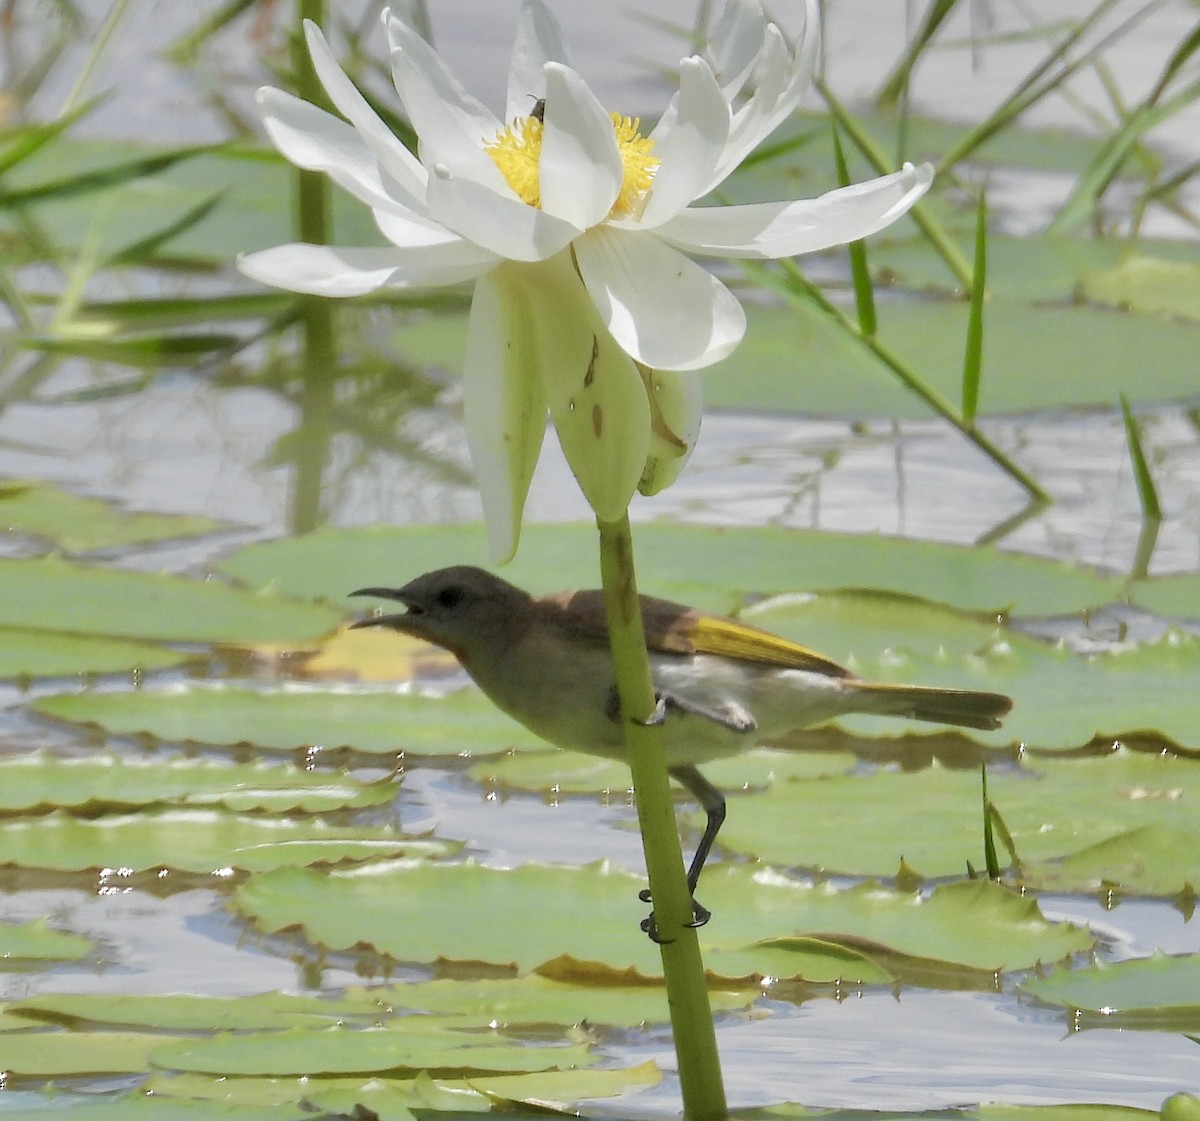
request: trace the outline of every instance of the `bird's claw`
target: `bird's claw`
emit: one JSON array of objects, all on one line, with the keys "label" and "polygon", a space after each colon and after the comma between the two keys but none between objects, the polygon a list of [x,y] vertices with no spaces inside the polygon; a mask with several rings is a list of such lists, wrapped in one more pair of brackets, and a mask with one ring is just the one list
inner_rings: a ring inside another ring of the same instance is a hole
[{"label": "bird's claw", "polygon": [[[708,923],[712,916],[711,911],[692,898],[693,921],[683,925],[687,928],[696,929]],[[640,923],[640,929],[649,936],[651,940],[658,944],[668,944],[673,940],[660,938],[653,910],[650,915]],[[653,901],[649,889],[644,889],[639,892],[639,901],[647,903]]]}]

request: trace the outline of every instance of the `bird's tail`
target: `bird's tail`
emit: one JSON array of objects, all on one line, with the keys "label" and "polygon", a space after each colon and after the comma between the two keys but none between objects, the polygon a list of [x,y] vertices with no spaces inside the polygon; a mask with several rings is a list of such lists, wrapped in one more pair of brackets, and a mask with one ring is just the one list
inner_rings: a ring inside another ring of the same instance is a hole
[{"label": "bird's tail", "polygon": [[864,700],[862,711],[885,715],[895,715],[917,720],[988,730],[1000,727],[1002,719],[1011,709],[1012,701],[1006,695],[980,691],[883,683],[856,682],[851,688]]}]

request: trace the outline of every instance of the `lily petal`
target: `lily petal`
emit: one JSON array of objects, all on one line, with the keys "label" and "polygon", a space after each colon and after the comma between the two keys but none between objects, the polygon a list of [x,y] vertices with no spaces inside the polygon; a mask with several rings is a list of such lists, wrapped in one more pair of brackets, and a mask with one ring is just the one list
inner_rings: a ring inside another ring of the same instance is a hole
[{"label": "lily petal", "polygon": [[646,386],[651,415],[651,440],[645,468],[638,486],[639,492],[646,496],[655,495],[675,481],[690,458],[698,440],[703,412],[703,396],[701,379],[691,372],[652,370],[642,367],[641,372]]},{"label": "lily petal", "polygon": [[706,37],[711,60],[724,95],[729,102],[741,91],[762,54],[766,20],[759,0],[728,0]]},{"label": "lily petal", "polygon": [[545,96],[544,69],[546,62],[556,62],[570,66],[571,60],[569,48],[562,30],[543,0],[524,0],[520,12],[508,76],[506,111],[506,123],[510,123],[515,119],[529,116],[536,99]]},{"label": "lily petal", "polygon": [[738,301],[716,277],[651,234],[601,227],[591,230],[576,240],[573,247],[583,280],[601,318],[623,349],[639,362],[656,369],[687,370],[708,366],[731,353],[746,332],[745,314]]},{"label": "lily petal", "polygon": [[538,168],[541,208],[583,230],[597,223],[609,213],[621,187],[624,171],[611,117],[585,83],[573,70],[558,63],[548,63],[545,68],[546,101],[543,136]]},{"label": "lily petal", "polygon": [[590,506],[601,519],[614,520],[622,517],[643,473],[649,449],[649,408],[644,384],[632,360],[606,331],[575,270],[570,254],[565,252],[550,260],[530,265],[507,263],[497,269],[497,282],[511,284],[520,294],[519,322],[509,339],[523,339],[515,348],[541,379],[563,452]]},{"label": "lily petal", "polygon": [[496,135],[504,127],[493,113],[467,91],[448,69],[432,47],[414,30],[393,15],[384,18],[390,47],[393,81],[411,122],[421,141],[421,158],[426,167],[442,166],[450,169],[455,176],[469,178],[509,197],[514,197],[511,188],[484,148],[484,141]]},{"label": "lily petal", "polygon": [[680,63],[680,88],[670,123],[664,128],[661,122],[652,134],[655,144],[654,154],[661,162],[656,172],[648,201],[637,223],[643,229],[657,226],[677,214],[704,191],[711,180],[728,138],[731,118],[729,107],[708,64],[694,56]]},{"label": "lily petal", "polygon": [[427,191],[429,210],[433,217],[468,240],[499,256],[518,261],[535,261],[547,258],[562,250],[581,230],[546,211],[529,206],[512,195],[500,195],[472,180],[452,176],[446,169],[436,168]]},{"label": "lily petal", "polygon": [[495,563],[506,563],[516,552],[524,506],[545,433],[548,409],[544,389],[528,355],[533,342],[529,335],[523,297],[518,287],[504,282],[499,269],[476,282],[469,320],[464,368],[464,416],[468,445],[483,505],[491,555]]},{"label": "lily petal", "polygon": [[820,27],[817,0],[805,0],[806,16],[803,40],[795,56],[777,26],[768,23],[765,28],[760,77],[752,96],[734,115],[728,144],[708,189],[715,188],[794,111],[811,80],[820,39]]},{"label": "lily petal", "polygon": [[289,291],[338,298],[358,296],[387,287],[411,288],[436,287],[472,279],[494,266],[495,258],[482,252],[476,246],[460,241],[453,246],[399,250],[389,247],[344,247],[291,243],[240,255],[236,265],[246,277]]},{"label": "lily petal", "polygon": [[830,191],[812,200],[687,209],[655,232],[663,239],[687,252],[734,258],[771,259],[817,251],[867,237],[901,217],[928,189],[933,179],[933,168],[927,164],[916,167],[909,165],[897,173]]},{"label": "lily petal", "polygon": [[335,106],[362,137],[384,172],[392,177],[399,189],[418,205],[423,198],[427,173],[417,158],[409,152],[374,111],[342,70],[317,25],[305,20],[304,27],[309,53],[319,80]]}]

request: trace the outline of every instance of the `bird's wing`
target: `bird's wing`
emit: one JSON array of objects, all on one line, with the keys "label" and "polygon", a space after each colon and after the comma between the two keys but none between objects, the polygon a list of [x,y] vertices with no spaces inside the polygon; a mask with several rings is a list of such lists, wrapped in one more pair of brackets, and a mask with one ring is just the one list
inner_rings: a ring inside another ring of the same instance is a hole
[{"label": "bird's wing", "polygon": [[[641,602],[647,645],[651,652],[682,655],[711,654],[783,668],[801,669],[837,678],[847,678],[855,676],[843,666],[805,647],[765,631],[729,619],[711,615],[665,600],[642,596]],[[604,641],[607,637],[603,595],[598,589],[546,596],[539,603],[556,612],[573,633]]]}]

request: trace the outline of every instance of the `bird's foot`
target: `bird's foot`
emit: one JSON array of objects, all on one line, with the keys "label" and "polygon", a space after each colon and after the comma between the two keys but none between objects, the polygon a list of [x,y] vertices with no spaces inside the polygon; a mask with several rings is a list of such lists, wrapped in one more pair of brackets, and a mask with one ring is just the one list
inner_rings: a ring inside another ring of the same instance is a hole
[{"label": "bird's foot", "polygon": [[[640,929],[648,935],[652,941],[658,944],[669,944],[674,939],[664,939],[658,930],[654,911],[640,923]],[[690,929],[695,929],[703,926],[712,918],[711,911],[692,898],[693,921],[684,925]],[[643,889],[639,894],[639,899],[643,902],[651,902],[652,898],[649,889]]]}]

